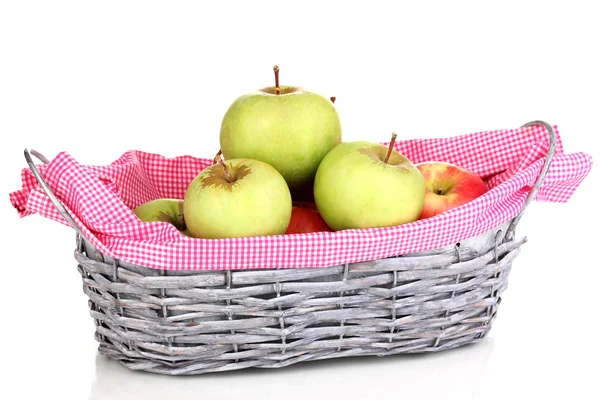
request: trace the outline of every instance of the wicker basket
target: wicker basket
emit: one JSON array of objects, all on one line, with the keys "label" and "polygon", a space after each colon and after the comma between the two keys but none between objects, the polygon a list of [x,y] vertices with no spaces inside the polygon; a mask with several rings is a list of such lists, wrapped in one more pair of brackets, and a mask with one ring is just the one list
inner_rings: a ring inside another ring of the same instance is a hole
[{"label": "wicker basket", "polygon": [[[342,357],[371,355],[384,356],[401,353],[437,352],[480,341],[489,331],[496,316],[513,262],[527,238],[515,238],[515,228],[528,204],[532,201],[548,170],[555,148],[555,133],[550,125],[540,120],[525,125],[542,124],[550,134],[550,145],[544,166],[520,213],[516,218],[481,235],[444,248],[389,258],[317,269],[309,268],[273,270],[215,271],[165,271],[129,264],[107,257],[92,246],[45,182],[26,149],[25,158],[36,179],[56,207],[77,232],[75,256],[95,326],[100,353],[119,361],[130,369],[173,375],[185,375],[241,369],[250,367],[277,368],[304,361]],[[32,151],[41,161],[48,163],[44,157]]]}]

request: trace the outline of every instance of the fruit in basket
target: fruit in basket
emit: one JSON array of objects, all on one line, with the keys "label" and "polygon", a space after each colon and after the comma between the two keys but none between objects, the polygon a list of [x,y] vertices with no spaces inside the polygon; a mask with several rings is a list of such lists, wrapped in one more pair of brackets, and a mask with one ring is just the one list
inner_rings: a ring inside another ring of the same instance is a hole
[{"label": "fruit in basket", "polygon": [[419,216],[423,207],[425,195],[425,182],[420,172],[409,159],[393,149],[395,133],[388,147],[381,144],[365,141],[345,142],[337,146],[327,154],[321,163],[316,174],[314,189],[315,202],[321,215],[329,227],[336,231],[346,229],[382,227],[393,226],[415,221]]},{"label": "fruit in basket", "polygon": [[417,164],[416,166],[422,174],[426,184],[427,191],[423,209],[419,219],[429,218],[451,209],[467,203],[482,195],[487,191],[487,187],[485,183],[477,174],[458,166],[444,162],[427,162]]},{"label": "fruit in basket", "polygon": [[320,162],[327,153],[341,142],[341,125],[339,116],[331,100],[297,86],[279,86],[278,66],[275,66],[275,86],[267,87],[241,96],[232,103],[224,115],[220,130],[220,143],[225,159],[242,158],[249,158],[262,161],[271,165],[283,176],[291,189],[304,185],[311,185]]},{"label": "fruit in basket", "polygon": [[288,227],[285,234],[309,233],[314,232],[330,231],[330,229],[320,215],[316,207],[293,206],[291,219]]},{"label": "fruit in basket", "polygon": [[185,230],[185,222],[183,212],[183,200],[167,198],[158,198],[144,203],[133,210],[134,214],[143,222],[167,222],[175,226],[178,230],[183,231]]},{"label": "fruit in basket", "polygon": [[204,169],[192,180],[185,193],[183,206],[187,229],[193,237],[210,239],[284,234],[289,224],[292,211],[292,203],[289,189],[283,177],[273,167],[259,160],[241,159],[224,160],[218,155],[215,159],[217,163]]}]

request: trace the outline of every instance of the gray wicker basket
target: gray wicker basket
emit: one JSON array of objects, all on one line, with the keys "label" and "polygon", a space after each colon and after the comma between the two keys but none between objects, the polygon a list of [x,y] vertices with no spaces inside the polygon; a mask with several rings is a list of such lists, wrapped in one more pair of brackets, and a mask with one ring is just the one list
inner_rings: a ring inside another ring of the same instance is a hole
[{"label": "gray wicker basket", "polygon": [[[546,174],[555,150],[555,133],[550,125],[542,121],[534,121],[524,126],[542,124],[550,133],[550,146],[544,167],[520,214],[515,218],[481,235],[444,248],[389,258],[317,269],[218,271],[163,271],[125,263],[108,257],[93,248],[40,175],[27,149],[25,155],[28,165],[52,202],[77,232],[75,256],[95,326],[100,353],[119,361],[130,369],[170,375],[187,375],[250,368],[278,368],[304,361],[367,355],[384,356],[401,353],[437,352],[480,341],[489,331],[496,316],[513,262],[527,238],[515,238],[515,228],[528,204],[532,201]],[[32,150],[31,154],[48,163],[44,157]]]}]

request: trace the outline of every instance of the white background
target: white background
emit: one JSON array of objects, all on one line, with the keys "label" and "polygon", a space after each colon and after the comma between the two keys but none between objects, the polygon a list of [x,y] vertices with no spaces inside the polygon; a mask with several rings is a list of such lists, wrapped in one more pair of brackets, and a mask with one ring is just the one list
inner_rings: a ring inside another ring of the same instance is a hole
[{"label": "white background", "polygon": [[478,345],[433,355],[313,362],[278,370],[256,370],[182,378],[135,373],[97,355],[93,327],[73,257],[74,235],[71,229],[34,215],[20,220],[9,202],[8,192],[19,189],[24,147],[34,148],[51,158],[64,150],[84,164],[107,164],[131,148],[172,156],[185,154],[212,157],[218,148],[218,134],[222,115],[237,96],[272,83],[272,66],[280,65],[281,83],[299,85],[337,99],[345,140],[365,139],[384,142],[394,130],[401,138],[447,136],[498,128],[512,128],[538,118],[559,126],[566,152],[585,151],[598,158],[600,95],[599,16],[592,2],[462,2],[368,2],[209,2],[104,1],[100,2],[4,1],[0,7],[0,149],[2,205],[0,209],[2,274],[0,330],[3,368],[0,398],[154,399],[279,398],[369,399],[373,398],[498,399],[537,398],[598,398],[598,250],[598,175],[596,166],[568,204],[533,203],[517,231],[530,239],[515,262],[497,319],[487,339]]}]

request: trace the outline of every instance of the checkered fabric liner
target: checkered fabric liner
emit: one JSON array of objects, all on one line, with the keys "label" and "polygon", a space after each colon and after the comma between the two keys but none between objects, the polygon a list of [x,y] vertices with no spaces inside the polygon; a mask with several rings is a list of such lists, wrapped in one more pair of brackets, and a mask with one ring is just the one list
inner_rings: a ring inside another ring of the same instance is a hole
[{"label": "checkered fabric liner", "polygon": [[[393,227],[299,234],[210,240],[189,238],[166,222],[142,223],[131,210],[144,202],[159,198],[182,198],[189,183],[203,169],[212,164],[212,159],[197,158],[188,155],[174,158],[138,151],[128,151],[109,165],[98,166],[82,165],[64,151],[47,165],[39,165],[42,176],[92,244],[101,252],[120,261],[157,269],[180,270],[223,270],[293,268],[316,268],[382,258],[443,247],[483,233],[517,216],[542,169],[549,146],[548,133],[543,126],[481,132],[446,138],[399,140],[394,148],[414,162],[443,161],[458,165],[480,175],[488,185],[488,192],[469,203],[431,218]],[[545,180],[536,197],[540,201],[567,202],[592,167],[592,157],[582,152],[565,154],[557,128],[556,152]],[[68,225],[41,189],[30,170],[26,167],[22,172],[22,189],[10,193],[10,201],[22,218],[35,213]]]}]

